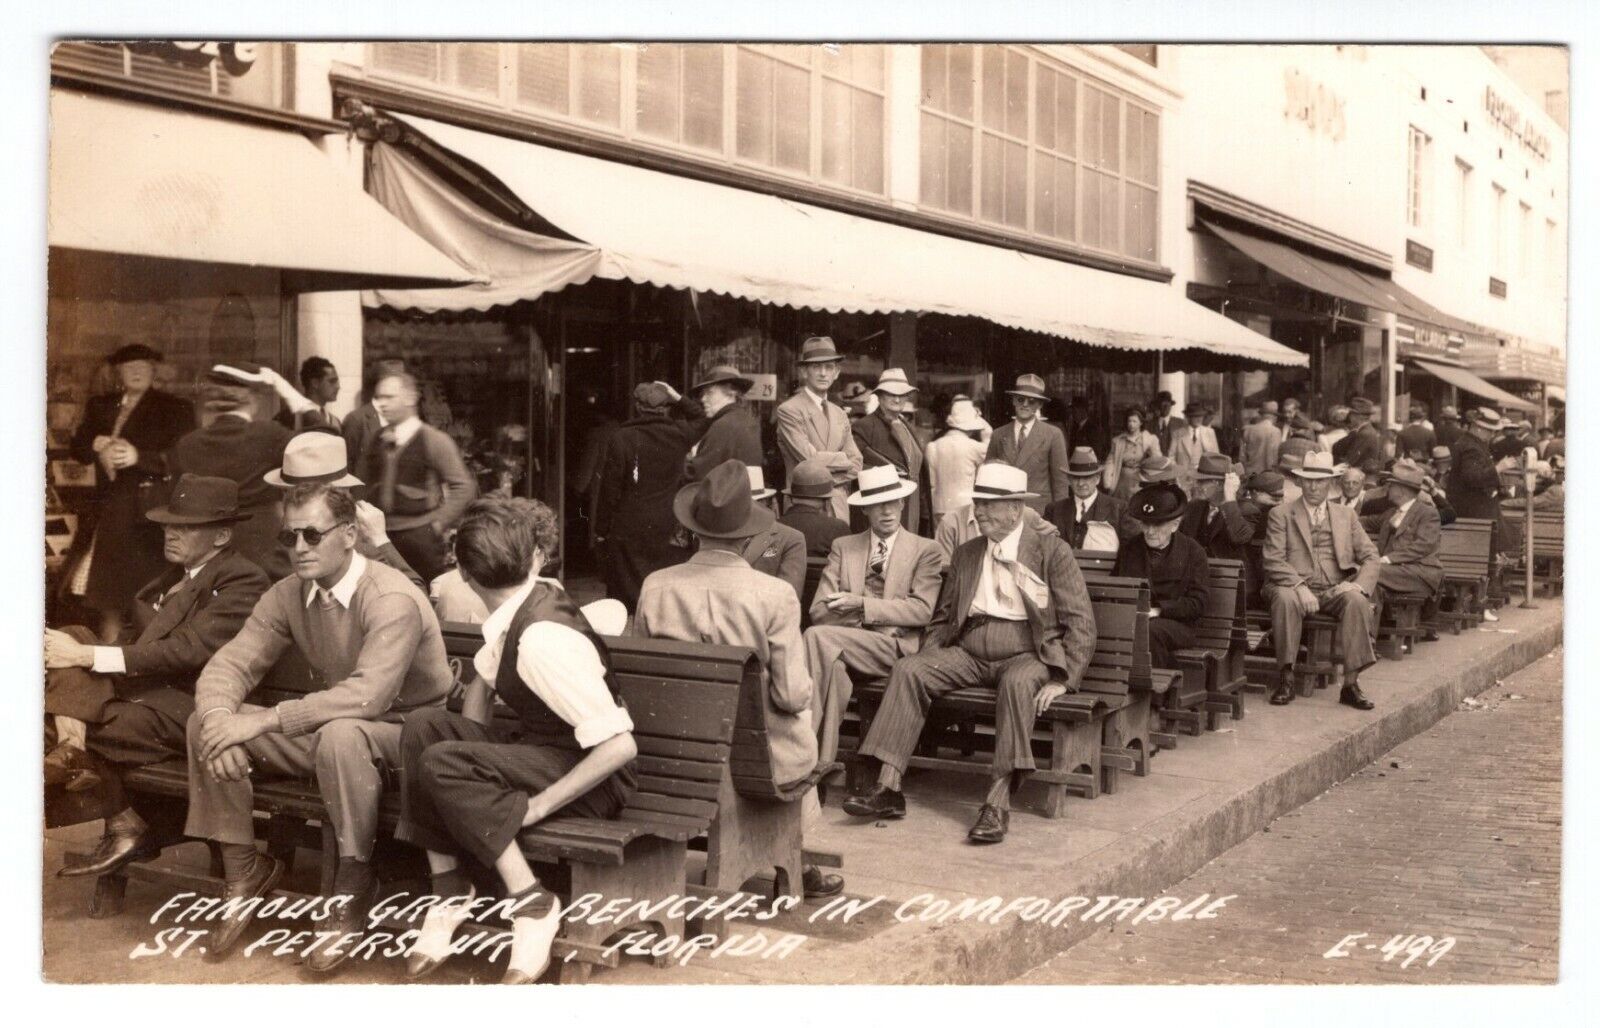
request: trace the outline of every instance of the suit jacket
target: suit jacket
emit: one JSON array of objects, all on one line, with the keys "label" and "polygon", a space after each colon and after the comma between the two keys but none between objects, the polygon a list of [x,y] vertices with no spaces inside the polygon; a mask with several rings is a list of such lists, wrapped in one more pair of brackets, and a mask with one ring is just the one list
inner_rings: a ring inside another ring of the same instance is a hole
[{"label": "suit jacket", "polygon": [[[865,467],[893,465],[900,477],[915,483],[920,481],[924,454],[910,427],[898,416],[881,407],[876,411],[855,421],[852,430]],[[920,530],[921,489],[906,498],[903,523],[913,534]]]},{"label": "suit jacket", "polygon": [[1262,418],[1247,427],[1243,434],[1243,462],[1247,476],[1259,471],[1274,470],[1277,465],[1279,448],[1283,440],[1278,426],[1271,420]]},{"label": "suit jacket", "polygon": [[692,482],[701,480],[714,468],[729,460],[736,460],[749,466],[762,467],[764,463],[759,424],[748,406],[740,401],[724,407],[709,419],[705,426],[704,433],[695,444],[685,464],[686,481]]},{"label": "suit jacket", "polygon": [[[947,566],[959,546],[981,535],[976,521],[974,505],[968,501],[965,505],[945,514],[940,520],[933,539],[940,548]],[[1023,521],[1028,528],[1047,536],[1059,534],[1057,526],[1051,521],[1030,508],[1024,507],[1022,513]]]},{"label": "suit jacket", "polygon": [[1004,461],[1027,471],[1029,491],[1039,494],[1039,498],[1024,501],[1029,508],[1042,513],[1051,502],[1071,497],[1069,478],[1067,474],[1068,456],[1064,434],[1057,426],[1036,419],[1020,449],[1016,441],[1017,423],[1013,420],[994,430],[991,436],[986,459]]},{"label": "suit jacket", "polygon": [[1197,430],[1186,424],[1182,429],[1173,429],[1170,448],[1166,451],[1176,466],[1180,486],[1187,491],[1192,488],[1193,474],[1203,453],[1221,453],[1216,435],[1211,427],[1202,425]]},{"label": "suit jacket", "polygon": [[1431,462],[1431,451],[1437,443],[1436,432],[1419,422],[1409,422],[1398,433],[1399,456],[1410,456],[1423,463]]},{"label": "suit jacket", "polygon": [[340,426],[340,431],[346,442],[348,467],[355,468],[383,426],[375,408],[370,401],[362,404],[348,415]]},{"label": "suit jacket", "polygon": [[[1282,588],[1294,588],[1306,583],[1314,573],[1312,553],[1310,514],[1302,500],[1275,506],[1268,513],[1267,534],[1262,553],[1263,572],[1267,583]],[[1336,563],[1348,580],[1353,580],[1371,597],[1376,586],[1380,564],[1378,551],[1360,524],[1357,512],[1351,508],[1330,503],[1327,507]]]},{"label": "suit jacket", "polygon": [[[1094,654],[1097,638],[1093,610],[1081,572],[1069,546],[1060,538],[1043,535],[1024,525],[1019,543],[1017,562],[1048,585],[1045,605],[1039,606],[1025,588],[1020,590],[1028,615],[1036,656],[1051,670],[1050,681],[1066,685],[1068,691],[1078,691],[1084,672]],[[931,647],[947,647],[955,644],[970,610],[988,550],[988,539],[980,535],[957,548],[924,642]]]},{"label": "suit jacket", "polygon": [[1487,444],[1463,430],[1452,445],[1452,463],[1446,486],[1449,501],[1459,518],[1496,519],[1500,517],[1500,509],[1495,495],[1501,483]]},{"label": "suit jacket", "polygon": [[162,596],[185,576],[185,569],[175,564],[142,588],[135,597],[132,615],[137,634],[135,641],[121,648],[126,671],[117,688],[118,698],[147,703],[184,722],[192,711],[195,679],[208,660],[240,631],[259,598],[271,584],[266,574],[254,563],[231,549],[224,549],[163,603]]},{"label": "suit jacket", "polygon": [[825,510],[808,507],[793,506],[779,519],[779,523],[799,531],[805,539],[807,557],[827,557],[835,541],[840,538],[851,534],[849,525]]},{"label": "suit jacket", "polygon": [[769,529],[746,540],[742,555],[751,568],[784,581],[791,585],[798,600],[803,600],[806,565],[806,539],[798,530],[776,522]]},{"label": "suit jacket", "polygon": [[1077,520],[1078,508],[1077,498],[1071,495],[1054,503],[1046,510],[1045,515],[1073,550],[1082,549],[1089,521],[1101,521],[1109,523],[1118,533],[1119,539],[1128,537],[1124,520],[1126,501],[1098,491],[1088,511],[1088,518],[1082,521]]},{"label": "suit jacket", "polygon": [[859,475],[864,463],[853,433],[851,422],[843,409],[829,400],[824,411],[802,389],[778,406],[775,413],[778,445],[784,460],[786,482],[791,480],[795,466],[805,459],[818,458],[829,467],[835,487],[831,502],[833,516],[848,522],[850,514],[846,499],[851,484]]},{"label": "suit jacket", "polygon": [[1439,555],[1441,532],[1441,518],[1438,509],[1420,496],[1410,505],[1397,530],[1392,524],[1393,514],[1383,515],[1378,532],[1377,548],[1381,556],[1388,558],[1388,563],[1408,567],[1426,581],[1432,591],[1438,591],[1442,580],[1442,566]]},{"label": "suit jacket", "polygon": [[[896,539],[884,572],[882,598],[866,596],[866,582],[873,539],[871,530],[839,538],[834,544],[810,609],[812,625],[839,625],[866,629],[895,637],[901,656],[915,652],[920,648],[923,631],[930,621],[939,596],[945,559],[939,544],[902,528]],[[863,611],[850,614],[836,613],[828,608],[824,598],[838,591],[865,596]]]},{"label": "suit jacket", "polygon": [[812,684],[806,666],[799,628],[800,606],[795,592],[773,578],[754,570],[738,555],[719,549],[694,553],[687,562],[652,572],[642,584],[634,629],[643,637],[747,647],[755,653],[763,667],[765,708],[769,744],[777,783],[781,785],[804,778],[817,764],[817,742],[810,715]]},{"label": "suit jacket", "polygon": [[281,526],[280,502],[284,492],[266,483],[262,475],[281,465],[285,447],[293,434],[275,421],[254,421],[233,416],[220,416],[210,424],[180,437],[168,454],[168,466],[173,477],[185,473],[231,479],[237,483],[240,513],[250,513],[250,519],[234,526],[233,546],[238,553],[256,563],[275,581],[292,573],[288,555],[275,538]]},{"label": "suit jacket", "polygon": [[1250,515],[1259,516],[1259,510],[1252,504],[1247,506],[1235,501],[1225,502],[1217,507],[1218,515],[1210,519],[1211,504],[1202,498],[1190,501],[1180,522],[1179,532],[1198,542],[1209,557],[1245,561],[1248,544],[1255,534],[1255,526]]},{"label": "suit jacket", "polygon": [[1335,460],[1353,467],[1365,468],[1373,461],[1381,463],[1383,458],[1382,437],[1371,422],[1367,422],[1333,445],[1333,455]]}]

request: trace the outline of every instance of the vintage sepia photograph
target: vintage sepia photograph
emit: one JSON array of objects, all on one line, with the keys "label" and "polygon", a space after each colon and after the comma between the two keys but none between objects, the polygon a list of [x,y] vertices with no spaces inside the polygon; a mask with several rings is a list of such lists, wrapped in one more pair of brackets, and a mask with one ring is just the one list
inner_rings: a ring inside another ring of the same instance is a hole
[{"label": "vintage sepia photograph", "polygon": [[65,984],[1119,985],[1555,985],[1562,977],[1563,717],[1572,48],[1564,41],[1156,42],[1027,38],[560,39],[493,29],[474,39],[94,36],[88,23],[48,43],[47,289],[38,415],[46,490],[43,651],[41,733],[17,792],[42,806],[39,925],[43,982]]}]

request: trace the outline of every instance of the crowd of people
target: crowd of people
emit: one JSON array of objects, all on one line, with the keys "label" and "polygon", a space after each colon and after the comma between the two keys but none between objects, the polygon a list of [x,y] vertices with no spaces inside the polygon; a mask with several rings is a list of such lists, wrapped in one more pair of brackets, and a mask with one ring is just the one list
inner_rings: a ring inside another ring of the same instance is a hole
[{"label": "crowd of people", "polygon": [[[600,465],[595,540],[605,551],[606,588],[629,619],[609,626],[543,572],[559,553],[557,517],[538,500],[478,498],[450,438],[417,418],[417,382],[400,366],[375,367],[364,404],[341,423],[326,409],[339,392],[331,364],[307,361],[297,390],[269,367],[217,364],[201,395],[211,421],[194,430],[190,405],[150,389],[155,352],[133,345],[111,355],[123,392],[90,405],[73,445],[103,469],[98,515],[68,584],[100,623],[45,628],[46,788],[95,795],[106,825],[97,849],[63,876],[104,875],[186,837],[218,845],[229,900],[262,898],[281,880],[282,862],[257,848],[252,818],[255,775],[314,778],[335,832],[340,938],[359,941],[379,884],[371,863],[387,767],[399,774],[400,838],[425,851],[436,896],[407,962],[419,978],[448,958],[452,934],[474,909],[474,865],[495,872],[513,915],[508,981],[534,981],[546,967],[560,912],[519,850],[518,833],[558,812],[615,817],[635,786],[633,725],[610,668],[608,633],[748,647],[761,660],[772,763],[781,787],[834,763],[855,683],[884,678],[887,690],[856,751],[869,772],[842,809],[864,823],[906,816],[903,780],[933,702],[954,690],[983,686],[996,692],[989,786],[967,838],[990,846],[1007,838],[1012,795],[1033,768],[1034,721],[1058,696],[1078,690],[1097,645],[1093,608],[1074,550],[1115,552],[1114,574],[1149,581],[1152,664],[1172,668],[1207,607],[1211,559],[1242,560],[1251,597],[1270,613],[1279,680],[1270,702],[1291,703],[1302,622],[1319,610],[1339,620],[1344,705],[1372,710],[1358,677],[1377,660],[1372,635],[1389,598],[1438,596],[1440,526],[1458,517],[1498,517],[1504,464],[1531,445],[1559,503],[1564,447],[1486,409],[1440,411],[1436,427],[1421,408],[1396,432],[1379,431],[1372,402],[1358,396],[1311,423],[1293,398],[1268,404],[1225,454],[1203,404],[1171,417],[1171,396],[1129,412],[1102,454],[1078,411],[1063,429],[1040,418],[1049,396],[1040,375],[1022,374],[1008,391],[1014,419],[992,428],[965,395],[950,400],[944,433],[924,446],[906,420],[919,392],[901,369],[886,369],[854,413],[830,397],[844,356],[823,336],[799,348],[800,389],[775,409],[784,501],[764,477],[760,423],[744,399],[753,379],[733,366],[712,367],[683,394],[665,382],[639,383],[632,417],[609,436]],[[123,790],[125,770],[177,757],[189,762],[189,804],[182,824]],[[456,705],[440,621],[478,621],[484,640]],[[308,666],[318,689],[266,708],[249,699],[290,654]],[[209,949],[224,955],[250,922],[245,912],[226,918]],[[354,950],[354,941],[315,950],[308,966],[328,973]],[[807,896],[838,894],[843,879],[806,867]],[[807,556],[827,559],[818,586],[806,595]],[[259,418],[264,391],[283,401],[282,420]],[[802,801],[810,825],[822,802],[814,789]],[[140,497],[166,481],[165,498],[149,506]]]}]

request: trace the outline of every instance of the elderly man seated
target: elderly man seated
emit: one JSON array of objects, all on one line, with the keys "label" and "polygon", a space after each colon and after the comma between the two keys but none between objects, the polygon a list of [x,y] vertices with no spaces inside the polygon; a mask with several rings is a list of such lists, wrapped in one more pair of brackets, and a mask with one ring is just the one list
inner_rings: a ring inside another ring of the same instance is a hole
[{"label": "elderly man seated", "polygon": [[1377,547],[1380,558],[1378,581],[1379,611],[1391,596],[1406,596],[1429,600],[1437,594],[1443,577],[1440,559],[1441,518],[1439,510],[1425,498],[1427,476],[1421,466],[1407,458],[1396,461],[1387,475],[1388,510],[1362,519],[1367,532],[1377,532]]},{"label": "elderly man seated", "polygon": [[[982,534],[976,514],[975,503],[968,502],[945,514],[940,520],[934,539],[939,546],[947,564],[958,547]],[[1024,506],[1021,515],[1026,526],[1031,530],[1047,536],[1059,535],[1056,525],[1032,507]],[[970,490],[956,494],[963,497],[972,495]],[[1002,461],[989,461],[990,464],[1006,464]]]},{"label": "elderly man seated", "polygon": [[980,466],[971,495],[983,535],[958,547],[921,651],[896,663],[881,705],[859,751],[880,764],[877,785],[845,802],[845,812],[864,818],[899,818],[906,813],[901,781],[933,702],[948,692],[983,685],[997,690],[992,776],[988,796],[968,837],[974,843],[1001,843],[1009,828],[1010,795],[1021,779],[1035,768],[1031,739],[1035,718],[1058,696],[1077,689],[1097,643],[1093,611],[1081,573],[1065,540],[1029,529],[1022,520],[1024,503],[1033,499],[1026,472],[1009,465],[990,463]]},{"label": "elderly man seated", "polygon": [[888,676],[897,660],[918,650],[938,596],[945,559],[938,544],[903,528],[901,518],[906,499],[918,486],[899,478],[892,465],[865,468],[847,502],[863,511],[869,530],[835,541],[811,606],[811,626],[804,634],[806,661],[813,684],[812,720],[819,733],[819,763],[832,763],[837,755],[839,726],[852,694],[851,672],[873,678]]}]

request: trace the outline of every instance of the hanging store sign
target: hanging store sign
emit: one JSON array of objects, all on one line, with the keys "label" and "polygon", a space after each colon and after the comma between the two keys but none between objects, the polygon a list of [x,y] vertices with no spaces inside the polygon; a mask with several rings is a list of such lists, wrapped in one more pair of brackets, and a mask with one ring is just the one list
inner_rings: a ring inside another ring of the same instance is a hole
[{"label": "hanging store sign", "polygon": [[1531,118],[1527,118],[1509,101],[1497,94],[1491,85],[1485,88],[1484,106],[1487,115],[1504,133],[1517,141],[1525,151],[1542,161],[1547,161],[1550,147],[1549,138],[1536,126]]},{"label": "hanging store sign", "polygon": [[205,67],[214,63],[223,71],[232,76],[241,76],[248,72],[257,59],[257,44],[246,42],[228,42],[185,40],[169,41],[143,41],[124,44],[130,51],[188,67]]},{"label": "hanging store sign", "polygon": [[1341,141],[1346,135],[1345,101],[1322,83],[1312,81],[1306,73],[1296,68],[1287,68],[1284,72],[1285,100],[1285,118],[1303,123],[1315,134],[1325,134],[1333,142]]},{"label": "hanging store sign", "polygon": [[1489,277],[1489,293],[1493,296],[1504,299],[1507,295],[1507,286],[1506,282],[1497,278]]}]

